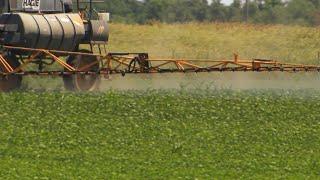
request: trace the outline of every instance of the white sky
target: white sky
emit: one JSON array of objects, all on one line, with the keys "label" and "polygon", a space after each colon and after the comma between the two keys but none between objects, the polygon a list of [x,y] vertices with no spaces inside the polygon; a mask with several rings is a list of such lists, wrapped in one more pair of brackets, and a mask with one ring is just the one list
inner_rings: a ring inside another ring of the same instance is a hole
[{"label": "white sky", "polygon": [[[234,1],[232,0],[223,0],[221,1],[225,4],[229,4],[228,5],[232,3]],[[209,0],[209,1],[210,1],[211,0]]]},{"label": "white sky", "polygon": [[[222,0],[221,2],[225,4],[229,5],[234,1],[232,0]],[[213,0],[208,0],[208,2],[211,2]],[[138,0],[141,1],[143,0]]]},{"label": "white sky", "polygon": [[[221,0],[222,3],[229,5],[234,1],[232,0]],[[209,4],[212,0],[208,0]]]}]

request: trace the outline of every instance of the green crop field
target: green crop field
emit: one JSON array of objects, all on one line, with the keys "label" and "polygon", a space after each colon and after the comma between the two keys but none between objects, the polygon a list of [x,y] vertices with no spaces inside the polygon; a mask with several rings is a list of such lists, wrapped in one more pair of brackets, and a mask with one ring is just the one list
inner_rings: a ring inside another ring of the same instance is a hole
[{"label": "green crop field", "polygon": [[60,179],[179,179],[245,178],[270,178],[315,179],[320,177],[320,125],[319,121],[320,93],[312,90],[300,91],[245,91],[239,92],[227,90],[207,91],[203,90],[195,91],[160,91],[111,91],[103,93],[83,94],[52,92],[37,93],[33,92],[18,92],[0,95],[0,176],[5,178]]},{"label": "green crop field", "polygon": [[[318,179],[320,175],[320,93],[316,74],[301,73],[297,81],[287,79],[294,74],[276,74],[260,73],[258,78],[263,86],[262,90],[255,90],[255,73],[249,73],[253,79],[237,74],[214,74],[190,76],[175,74],[162,77],[169,83],[164,87],[160,76],[135,76],[143,79],[136,82],[133,76],[126,77],[123,82],[116,77],[117,82],[103,81],[121,88],[114,90],[104,87],[99,92],[87,93],[75,93],[63,91],[62,79],[27,78],[24,85],[27,90],[8,93],[0,93],[0,179],[214,179]],[[148,52],[154,57],[230,59],[233,53],[237,53],[244,58],[262,58],[310,64],[320,64],[319,44],[320,32],[319,28],[312,28],[293,26],[266,26],[235,24],[207,24],[195,23],[167,25],[156,23],[152,25],[135,25],[111,24],[109,51],[118,52]],[[232,90],[211,86],[205,89],[205,83],[229,81],[238,85]],[[315,85],[315,89],[296,90],[296,82]],[[279,79],[272,86],[286,88],[286,90],[266,90],[273,78]],[[175,88],[179,80],[185,81],[181,89]],[[161,89],[152,90],[153,86]],[[126,90],[131,88],[140,90]]]}]

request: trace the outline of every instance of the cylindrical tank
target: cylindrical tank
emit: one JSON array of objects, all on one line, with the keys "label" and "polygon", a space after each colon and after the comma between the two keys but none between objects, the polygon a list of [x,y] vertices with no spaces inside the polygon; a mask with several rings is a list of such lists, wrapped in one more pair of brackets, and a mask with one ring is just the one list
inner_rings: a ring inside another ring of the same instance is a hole
[{"label": "cylindrical tank", "polygon": [[82,20],[79,14],[73,13],[63,14],[65,13],[57,14],[38,14],[16,13],[8,13],[0,16],[0,24],[6,25],[7,31],[1,38],[4,44],[22,47],[36,48],[53,50],[74,51],[76,47],[80,44],[81,40],[84,39],[85,33],[85,28]]},{"label": "cylindrical tank", "polygon": [[90,41],[94,43],[106,43],[108,41],[109,37],[109,30],[107,22],[103,20],[92,20],[90,21],[89,22],[89,33]]}]

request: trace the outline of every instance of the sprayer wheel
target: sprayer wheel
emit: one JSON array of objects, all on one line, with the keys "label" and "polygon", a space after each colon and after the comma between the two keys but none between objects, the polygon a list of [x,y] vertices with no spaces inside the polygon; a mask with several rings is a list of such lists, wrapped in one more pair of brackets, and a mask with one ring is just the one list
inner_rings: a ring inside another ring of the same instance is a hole
[{"label": "sprayer wheel", "polygon": [[[65,75],[63,78],[65,88],[70,91],[91,91],[95,90],[98,86],[100,82],[100,76],[97,74],[83,75],[85,74],[76,74],[74,75]],[[98,59],[96,56],[76,55],[72,55],[67,58],[67,63],[76,69],[80,69],[95,62],[98,62],[92,66],[85,69],[82,69],[82,71],[98,71],[99,69],[99,64]],[[87,50],[81,50],[78,52],[85,53],[93,53]]]},{"label": "sprayer wheel", "polygon": [[[18,75],[6,75],[8,76],[4,76],[0,77],[0,92],[7,92],[18,89],[21,87],[22,81],[22,76]],[[6,53],[2,54],[3,57],[7,62],[13,69],[17,68],[21,65],[20,64],[18,60],[14,54],[10,52],[4,52]],[[6,72],[4,67],[1,64],[0,67],[0,72]]]}]

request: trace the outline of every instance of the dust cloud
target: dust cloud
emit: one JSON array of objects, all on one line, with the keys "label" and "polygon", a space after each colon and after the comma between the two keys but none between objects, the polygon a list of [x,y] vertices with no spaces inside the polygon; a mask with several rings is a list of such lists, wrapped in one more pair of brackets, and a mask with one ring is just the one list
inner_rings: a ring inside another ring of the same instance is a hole
[{"label": "dust cloud", "polygon": [[[297,73],[273,72],[213,72],[209,73],[188,73],[184,74],[180,73],[164,74],[127,74],[124,78],[120,75],[111,75],[110,79],[101,78],[101,82],[98,91],[104,92],[110,90],[138,90],[161,89],[167,90],[172,89],[186,89],[190,90],[195,89],[221,89],[244,90],[248,90],[253,89],[257,90],[270,89],[290,89],[294,90],[299,89],[320,89],[320,73],[311,72]],[[51,78],[45,77],[41,78],[37,77],[27,77],[24,81],[24,85],[23,89],[28,90],[53,91],[64,91],[63,83],[61,78]]]},{"label": "dust cloud", "polygon": [[137,90],[160,89],[232,89],[236,90],[265,89],[320,89],[320,73],[294,73],[272,72],[224,72],[222,73],[218,72],[214,73],[209,73],[171,74],[164,74],[128,75],[124,77],[118,75],[112,76],[110,80],[102,80],[99,90],[104,91],[109,89],[118,90]]}]

